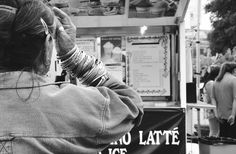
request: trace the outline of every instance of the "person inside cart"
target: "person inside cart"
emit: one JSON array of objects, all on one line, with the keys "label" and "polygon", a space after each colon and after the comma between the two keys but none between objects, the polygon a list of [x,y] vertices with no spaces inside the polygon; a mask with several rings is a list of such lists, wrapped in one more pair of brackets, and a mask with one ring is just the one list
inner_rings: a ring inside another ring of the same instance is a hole
[{"label": "person inside cart", "polygon": [[[110,143],[119,139],[134,127],[139,125],[143,116],[142,100],[136,91],[115,79],[106,70],[104,66],[101,62],[79,50],[75,43],[76,28],[73,24],[68,16],[58,8],[51,8],[40,0],[0,0],[0,143],[3,143],[0,152],[27,154],[38,153],[42,154],[45,153],[91,154],[96,153],[107,147]],[[84,86],[78,86],[66,83],[59,86],[55,83],[49,83],[45,75],[49,70],[53,45],[53,37],[56,43],[58,59],[60,59],[62,64],[62,68],[73,76],[78,78]]]},{"label": "person inside cart", "polygon": [[236,76],[235,78],[236,72],[236,63],[234,62],[226,62],[224,63],[223,63],[220,69],[220,71],[213,85],[212,94],[212,99],[211,99],[213,104],[216,104],[217,108],[217,114],[216,116],[220,122],[220,137],[227,137],[236,138],[236,124],[235,120],[236,112]]}]

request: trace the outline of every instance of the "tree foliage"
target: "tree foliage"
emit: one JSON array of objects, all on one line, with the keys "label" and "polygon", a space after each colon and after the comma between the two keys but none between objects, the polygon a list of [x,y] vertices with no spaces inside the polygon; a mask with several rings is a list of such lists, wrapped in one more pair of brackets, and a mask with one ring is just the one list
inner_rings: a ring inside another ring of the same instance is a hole
[{"label": "tree foliage", "polygon": [[213,53],[225,53],[228,48],[232,49],[236,44],[236,0],[211,0],[205,7],[206,12],[212,13],[211,14],[211,21],[213,29],[208,35],[208,39],[210,43],[210,47]]}]

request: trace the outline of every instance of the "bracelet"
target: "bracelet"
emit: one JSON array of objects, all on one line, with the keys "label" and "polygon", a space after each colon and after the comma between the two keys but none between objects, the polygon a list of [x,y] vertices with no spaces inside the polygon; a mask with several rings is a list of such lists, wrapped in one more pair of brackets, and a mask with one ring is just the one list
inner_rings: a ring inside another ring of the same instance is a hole
[{"label": "bracelet", "polygon": [[94,64],[91,69],[88,71],[88,75],[84,77],[84,83],[90,83],[92,80],[93,79],[96,77],[98,71],[97,66],[96,68]]},{"label": "bracelet", "polygon": [[62,61],[61,65],[63,69],[69,72],[70,72],[76,67],[80,66],[81,65],[77,65],[80,63],[81,63],[81,62],[85,56],[85,53],[81,52],[77,52],[79,51],[77,49],[67,60],[63,61]]},{"label": "bracelet", "polygon": [[100,80],[98,84],[95,86],[102,86],[109,78],[107,74],[106,72],[106,74],[102,75]]},{"label": "bracelet", "polygon": [[77,52],[74,52],[70,57],[65,60],[61,62],[63,68],[64,66],[65,68],[69,66],[67,65],[69,65],[74,62],[76,57],[77,57]]},{"label": "bracelet", "polygon": [[75,77],[81,77],[82,75],[82,71],[80,70],[83,70],[83,66],[86,55],[82,50],[81,55],[79,59],[79,66],[78,64],[76,70],[72,72],[72,75]]},{"label": "bracelet", "polygon": [[[99,70],[99,66],[97,70],[98,72],[97,71],[98,76],[97,74],[96,78],[94,78],[94,81],[93,79],[92,83],[96,81],[97,79],[106,74],[106,72],[105,68],[103,73],[101,69],[102,69],[102,65],[100,69]],[[100,65],[101,65],[101,63],[97,64]]]},{"label": "bracelet", "polygon": [[[75,46],[72,50],[63,55],[58,56],[58,57],[61,61],[61,65],[63,69],[70,73],[72,77],[77,77],[82,84],[97,86],[99,86],[103,85],[108,78],[107,72],[102,62],[94,58],[96,57],[86,55],[86,53],[82,51],[79,50],[77,46]],[[66,59],[64,58],[69,57]]]},{"label": "bracelet", "polygon": [[77,49],[78,48],[76,44],[70,51],[63,55],[57,55],[57,58],[60,59],[64,59],[71,56]]}]

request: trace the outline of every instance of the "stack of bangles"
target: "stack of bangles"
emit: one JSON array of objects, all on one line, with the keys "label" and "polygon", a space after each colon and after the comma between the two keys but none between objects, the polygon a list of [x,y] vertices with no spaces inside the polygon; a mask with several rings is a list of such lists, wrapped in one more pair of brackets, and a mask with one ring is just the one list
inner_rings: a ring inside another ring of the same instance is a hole
[{"label": "stack of bangles", "polygon": [[79,50],[76,44],[73,49],[65,54],[63,55],[58,56],[58,59],[60,59],[62,68],[63,69],[70,73],[72,77],[77,77],[82,84],[92,86],[100,86],[102,85],[109,79],[108,74],[102,62],[96,59],[95,58],[95,57],[87,55],[85,52]]}]

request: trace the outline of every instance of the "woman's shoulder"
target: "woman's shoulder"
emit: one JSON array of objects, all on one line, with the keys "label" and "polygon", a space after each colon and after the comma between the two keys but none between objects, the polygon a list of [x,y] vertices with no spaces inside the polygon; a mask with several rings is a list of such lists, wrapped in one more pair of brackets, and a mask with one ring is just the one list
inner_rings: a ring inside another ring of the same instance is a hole
[{"label": "woman's shoulder", "polygon": [[236,76],[232,74],[228,74],[225,79],[225,81],[232,83],[236,82]]},{"label": "woman's shoulder", "polygon": [[235,88],[236,84],[236,76],[232,75],[231,79],[229,80],[231,85],[233,85]]},{"label": "woman's shoulder", "polygon": [[205,86],[206,89],[208,89],[212,87],[215,81],[211,80],[207,82]]}]

